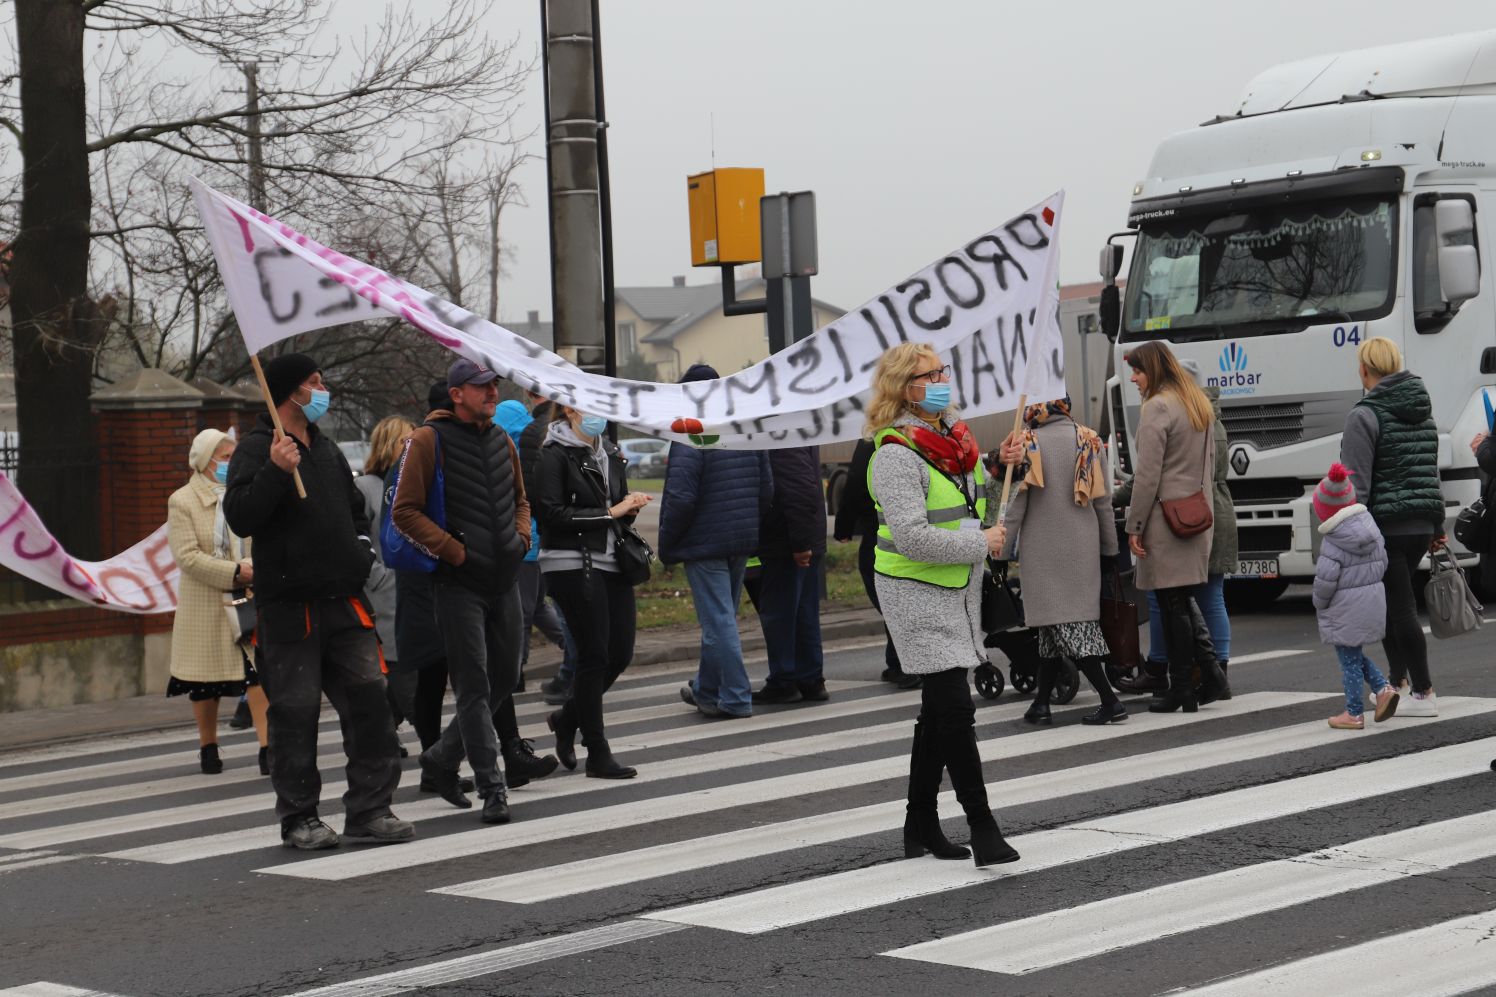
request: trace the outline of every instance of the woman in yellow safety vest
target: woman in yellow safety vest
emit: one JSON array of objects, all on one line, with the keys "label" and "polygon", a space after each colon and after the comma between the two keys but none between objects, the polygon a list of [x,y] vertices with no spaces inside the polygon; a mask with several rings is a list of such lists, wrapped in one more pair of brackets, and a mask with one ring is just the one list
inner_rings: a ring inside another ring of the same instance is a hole
[{"label": "woman in yellow safety vest", "polygon": [[[914,857],[929,852],[939,858],[960,859],[972,854],[977,867],[1018,860],[1019,855],[1004,839],[988,804],[974,727],[975,709],[966,672],[983,662],[981,619],[982,562],[1002,549],[1006,534],[1002,525],[982,529],[985,501],[978,445],[951,403],[951,370],[929,344],[902,343],[884,352],[876,369],[866,431],[876,445],[867,480],[879,522],[874,568],[876,588],[889,630],[906,673],[923,675],[921,711],[915,725],[904,836],[905,856]],[[971,852],[946,840],[939,823],[936,804],[943,769],[947,771],[970,825]]]}]

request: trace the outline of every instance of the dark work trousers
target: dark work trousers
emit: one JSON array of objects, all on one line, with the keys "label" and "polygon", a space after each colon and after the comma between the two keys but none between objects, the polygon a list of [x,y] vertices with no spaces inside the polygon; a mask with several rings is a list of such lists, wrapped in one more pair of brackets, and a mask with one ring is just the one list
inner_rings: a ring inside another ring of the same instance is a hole
[{"label": "dark work trousers", "polygon": [[476,790],[482,798],[505,788],[499,764],[500,736],[507,740],[517,734],[517,723],[512,731],[496,731],[496,717],[513,719],[512,693],[517,682],[521,644],[521,609],[519,588],[513,585],[503,592],[486,596],[458,583],[439,580],[433,584],[437,621],[445,640],[447,668],[456,703],[456,715],[427,754],[433,765],[455,772],[465,754],[473,769]]},{"label": "dark work trousers", "polygon": [[413,669],[400,669],[397,662],[386,661],[388,669],[386,675],[387,689],[394,722],[397,728],[403,722],[411,722],[414,727],[415,698],[418,682],[418,672]]},{"label": "dark work trousers", "polygon": [[1409,680],[1413,692],[1426,693],[1432,688],[1427,656],[1427,644],[1417,612],[1415,578],[1421,559],[1428,551],[1432,534],[1384,536],[1388,559],[1388,565],[1383,577],[1386,606],[1386,633],[1382,641],[1391,682],[1396,687]]},{"label": "dark work trousers", "polygon": [[537,562],[528,560],[522,564],[517,584],[521,592],[523,619],[523,633],[522,666],[528,662],[532,632],[532,627],[540,630],[543,636],[553,644],[565,651],[565,633],[560,616],[555,609],[547,600],[547,591],[542,573]]},{"label": "dark work trousers", "polygon": [[807,568],[799,568],[792,557],[762,557],[760,590],[757,602],[769,666],[768,685],[779,687],[797,686],[803,689],[815,686],[823,680],[823,659],[820,623],[820,578],[824,555],[816,554]]},{"label": "dark work trousers", "polygon": [[299,603],[274,603],[260,608],[258,634],[263,653],[260,677],[270,703],[268,716],[271,780],[277,796],[276,811],[284,830],[297,818],[318,818],[321,784],[317,763],[318,728],[323,692],[338,712],[348,759],[345,771],[349,788],[343,798],[347,821],[357,822],[388,813],[391,797],[400,780],[397,742],[374,632],[364,626],[348,598]]},{"label": "dark work trousers", "polygon": [[975,705],[972,698],[967,669],[958,667],[922,676],[920,713],[916,725],[916,738],[924,738],[926,744],[934,748],[942,766],[948,771],[955,794],[972,826],[984,826],[993,820],[988,801],[974,727]]},{"label": "dark work trousers", "polygon": [[[858,551],[858,567],[866,593],[873,607],[881,613],[881,605],[876,591],[874,566],[877,537],[875,532],[868,532],[862,536]],[[897,672],[903,672],[891,634],[885,625],[885,666]]]},{"label": "dark work trousers", "polygon": [[447,670],[445,658],[427,664],[417,671],[417,683],[413,701],[413,712],[410,719],[420,741],[422,750],[429,748],[439,740],[442,731],[441,716],[447,689]]},{"label": "dark work trousers", "polygon": [[635,644],[636,606],[633,588],[619,573],[593,568],[589,571],[579,569],[546,573],[547,592],[556,600],[577,644],[577,663],[572,696],[562,708],[562,729],[580,729],[583,746],[606,748],[602,702],[603,696],[631,662]]}]

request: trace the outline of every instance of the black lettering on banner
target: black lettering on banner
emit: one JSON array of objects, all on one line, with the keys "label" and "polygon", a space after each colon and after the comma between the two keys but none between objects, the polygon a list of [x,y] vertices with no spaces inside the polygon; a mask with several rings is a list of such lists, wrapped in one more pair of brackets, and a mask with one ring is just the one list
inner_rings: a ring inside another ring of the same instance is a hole
[{"label": "black lettering on banner", "polygon": [[592,396],[594,400],[587,410],[590,414],[617,417],[620,412],[620,397],[618,392],[589,386],[584,389]]},{"label": "black lettering on banner", "polygon": [[772,358],[763,365],[762,372],[757,383],[749,384],[743,376],[748,370],[723,378],[725,406],[725,415],[731,416],[735,413],[736,405],[735,392],[747,392],[750,396],[767,386],[771,406],[779,406],[780,396],[777,380],[777,364]]},{"label": "black lettering on banner", "polygon": [[897,333],[900,342],[908,342],[909,338],[897,309],[891,299],[886,295],[880,295],[878,300],[884,306]]},{"label": "black lettering on banner", "polygon": [[[722,382],[718,379],[701,382],[686,382],[681,385],[683,393],[695,403],[696,407],[695,418],[700,419],[705,419],[705,403],[718,388]],[[705,392],[698,396],[692,392],[693,385],[701,385],[705,387]]]},{"label": "black lettering on banner", "polygon": [[[989,234],[978,238],[966,247],[965,252],[974,260],[992,264],[998,285],[1004,292],[1009,288],[1007,268],[1011,266],[1026,283],[1028,276],[1026,270],[1008,251],[1001,239]],[[989,251],[985,255],[977,251],[981,248],[985,248]]]},{"label": "black lettering on banner", "polygon": [[1000,321],[997,328],[998,343],[1006,370],[1008,386],[1011,390],[1014,386],[1016,378],[1014,369],[1020,354],[1026,367],[1028,360],[1028,351],[1024,336],[1024,315],[1020,313],[1013,317],[1014,330],[1011,340],[1004,339],[1002,325]]},{"label": "black lettering on banner", "polygon": [[859,396],[854,395],[834,402],[829,406],[829,411],[831,423],[830,430],[833,437],[840,435],[842,421],[845,417],[855,414],[860,414],[864,412],[864,407]]},{"label": "black lettering on banner", "polygon": [[[1036,250],[1047,248],[1050,244],[1050,238],[1041,227],[1036,217],[1031,214],[1025,214],[1008,223],[1005,227],[1005,231],[1020,245],[1025,249]],[[1034,240],[1034,242],[1026,241],[1022,233],[1025,223]]]},{"label": "black lettering on banner", "polygon": [[538,359],[546,352],[545,348],[536,343],[521,337],[516,337],[514,345],[522,351],[525,355],[531,359]]},{"label": "black lettering on banner", "polygon": [[[984,376],[989,379],[996,399],[1004,398],[1006,393],[997,374],[997,365],[991,360],[983,335],[977,335],[971,339],[971,357],[970,370],[971,374],[970,397],[970,405],[975,406],[982,404],[982,385]],[[1009,387],[1012,383],[1011,369],[1008,373]],[[1001,336],[1001,326],[999,322],[999,340]]]},{"label": "black lettering on banner", "polygon": [[652,393],[656,391],[655,385],[641,382],[621,382],[624,392],[628,395],[630,407],[630,418],[636,418],[640,417],[639,395],[645,393]]},{"label": "black lettering on banner", "polygon": [[[889,349],[891,345],[888,341],[871,310],[863,307],[859,312],[871,328],[878,341],[879,349],[879,354]],[[861,366],[860,372],[865,373],[873,369],[877,364],[879,357],[875,356]]]},{"label": "black lettering on banner", "polygon": [[559,402],[565,406],[575,408],[575,385],[568,383],[557,383],[543,393],[547,399],[554,402]]},{"label": "black lettering on banner", "polygon": [[842,344],[840,332],[834,325],[826,329],[827,338],[831,341],[843,368],[843,384],[851,381],[853,374],[849,358]]},{"label": "black lettering on banner", "polygon": [[[316,317],[325,317],[341,311],[355,310],[358,306],[358,297],[351,289],[345,288],[346,297],[323,307],[315,312]],[[345,286],[331,277],[323,276],[318,281],[319,287],[332,290]]]},{"label": "black lettering on banner", "polygon": [[791,367],[804,363],[807,367],[790,381],[787,390],[800,394],[818,394],[829,388],[837,382],[834,376],[822,384],[812,387],[802,387],[802,382],[817,371],[820,367],[823,355],[815,337],[804,341],[785,357]]},{"label": "black lettering on banner", "polygon": [[800,427],[796,430],[802,440],[807,442],[822,436],[824,421],[821,409],[812,409],[808,411],[813,421],[813,427]]},{"label": "black lettering on banner", "polygon": [[429,294],[421,304],[442,323],[452,328],[465,332],[482,321],[476,314],[468,312],[465,317],[458,318],[455,305]]},{"label": "black lettering on banner", "polygon": [[948,304],[940,315],[932,319],[923,318],[917,310],[920,304],[931,299],[931,284],[923,278],[915,277],[898,285],[894,290],[901,294],[911,287],[917,286],[919,290],[908,300],[907,311],[912,321],[923,330],[934,331],[945,328],[951,321],[952,310]]},{"label": "black lettering on banner", "polygon": [[961,348],[957,346],[950,349],[951,365],[953,373],[954,394],[958,407],[964,408],[967,404],[965,387],[966,373],[962,358]]},{"label": "black lettering on banner", "polygon": [[301,305],[301,296],[298,290],[292,292],[290,311],[284,315],[277,311],[274,300],[274,290],[267,271],[266,260],[292,256],[292,251],[278,247],[273,249],[265,249],[254,252],[253,260],[259,279],[261,294],[274,321],[283,324],[294,320],[299,313]]},{"label": "black lettering on banner", "polygon": [[[986,289],[982,282],[963,259],[951,255],[935,265],[935,274],[947,296],[959,306],[965,309],[978,307],[986,297]],[[958,267],[972,283],[975,291],[965,300],[957,292],[947,275],[952,267]]]}]

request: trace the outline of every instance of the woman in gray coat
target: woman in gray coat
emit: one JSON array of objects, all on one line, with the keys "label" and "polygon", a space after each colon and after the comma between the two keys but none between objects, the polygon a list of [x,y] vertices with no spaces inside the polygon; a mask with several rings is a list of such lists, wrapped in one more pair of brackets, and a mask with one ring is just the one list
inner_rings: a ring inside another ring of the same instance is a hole
[{"label": "woman in gray coat", "polygon": [[376,631],[387,670],[387,690],[397,726],[403,720],[413,720],[417,671],[413,668],[399,669],[395,629],[397,594],[396,573],[384,565],[377,538],[382,517],[386,474],[399,459],[403,441],[415,428],[413,423],[401,417],[390,416],[376,424],[370,435],[370,449],[361,474],[354,479],[354,484],[362,499],[376,536],[374,560],[363,593],[374,615]]},{"label": "woman in gray coat", "polygon": [[[908,858],[930,852],[939,858],[958,859],[972,854],[977,866],[1018,860],[1019,854],[1005,841],[989,806],[974,727],[975,708],[966,671],[984,661],[981,603],[984,560],[1002,549],[1006,531],[1000,524],[983,530],[983,481],[976,442],[951,405],[951,372],[929,344],[902,343],[886,351],[878,362],[868,414],[868,432],[877,447],[869,465],[869,489],[880,521],[874,566],[876,588],[887,625],[905,672],[923,676],[920,712],[912,745],[904,844]],[[943,769],[949,771],[953,788],[970,825],[972,852],[949,843],[940,827],[936,804]]]},{"label": "woman in gray coat", "polygon": [[1212,657],[1201,661],[1202,677],[1198,699],[1191,680],[1195,663],[1195,637],[1190,605],[1191,589],[1208,581],[1212,538],[1209,530],[1189,537],[1177,536],[1169,526],[1162,502],[1185,499],[1202,490],[1207,504],[1213,495],[1212,472],[1215,462],[1214,418],[1210,402],[1163,342],[1148,342],[1137,347],[1125,357],[1144,403],[1136,435],[1132,500],[1125,517],[1130,549],[1137,561],[1137,587],[1155,592],[1162,613],[1171,684],[1165,698],[1149,707],[1151,712],[1195,711],[1200,702],[1213,702],[1225,689],[1225,679]]},{"label": "woman in gray coat", "polygon": [[1101,662],[1109,651],[1099,624],[1102,563],[1119,553],[1110,497],[1110,483],[1098,434],[1071,419],[1069,397],[1026,407],[1023,417],[1027,429],[1021,440],[1023,480],[1005,518],[1009,536],[1005,557],[1019,560],[1022,569],[1025,624],[1037,629],[1040,661],[1034,702],[1023,718],[1031,724],[1051,723],[1049,700],[1057,659],[1070,656],[1102,698],[1102,706],[1081,720],[1092,725],[1126,720],[1127,712],[1110,687]]}]

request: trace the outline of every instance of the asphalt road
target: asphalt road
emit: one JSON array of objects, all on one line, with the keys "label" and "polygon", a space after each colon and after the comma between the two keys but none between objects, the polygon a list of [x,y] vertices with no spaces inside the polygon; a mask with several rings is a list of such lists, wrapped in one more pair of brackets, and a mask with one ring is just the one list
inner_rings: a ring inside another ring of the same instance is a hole
[{"label": "asphalt road", "polygon": [[[1490,667],[1496,629],[1430,647],[1441,717],[1396,719],[1355,734],[1331,731],[1323,721],[1341,708],[1337,663],[1319,644],[1303,596],[1234,622],[1233,699],[1190,715],[1150,716],[1137,701],[1128,723],[1097,730],[1076,722],[1096,701],[1088,690],[1039,731],[1018,723],[1026,703],[1009,692],[977,714],[988,785],[1002,824],[1024,856],[1017,864],[979,872],[968,862],[901,859],[899,831],[908,735],[917,697],[877,683],[882,648],[860,644],[829,653],[832,702],[761,710],[752,721],[705,722],[678,703],[679,666],[626,675],[608,706],[614,751],[641,770],[634,783],[603,783],[564,773],[513,792],[514,824],[495,829],[416,792],[412,775],[397,794],[396,811],[418,822],[417,842],[381,849],[352,846],[310,857],[277,848],[266,788],[245,735],[225,735],[226,773],[198,775],[190,736],[164,733],[0,756],[0,995],[195,995],[556,994],[1110,994],[1496,994],[1496,675]],[[339,827],[337,763],[324,767],[328,819]],[[946,832],[965,840],[958,809],[943,799]],[[521,723],[535,726],[543,715],[533,694],[522,698]],[[323,750],[336,753],[335,725],[327,724]]]}]

